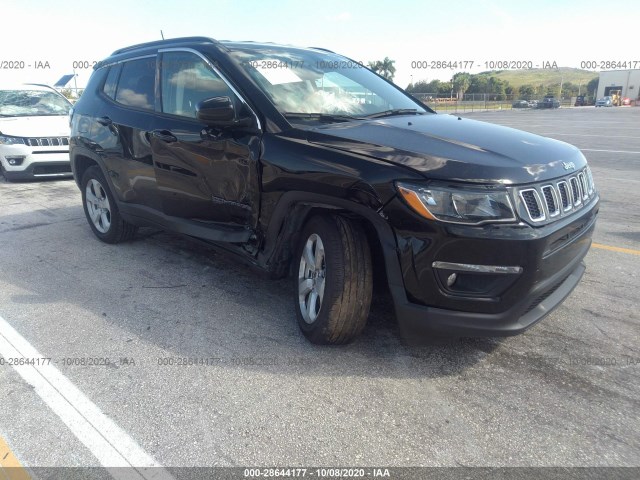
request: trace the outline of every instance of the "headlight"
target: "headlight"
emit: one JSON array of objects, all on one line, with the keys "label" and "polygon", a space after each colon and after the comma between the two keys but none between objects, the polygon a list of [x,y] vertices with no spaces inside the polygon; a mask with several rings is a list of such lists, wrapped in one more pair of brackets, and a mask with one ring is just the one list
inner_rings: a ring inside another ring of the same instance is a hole
[{"label": "headlight", "polygon": [[490,222],[502,222],[515,221],[516,217],[507,190],[489,187],[473,187],[475,188],[430,185],[422,186],[398,182],[396,186],[399,193],[406,202],[415,212],[428,219],[461,224],[478,224]]},{"label": "headlight", "polygon": [[12,145],[17,144],[24,145],[24,141],[22,137],[16,137],[6,136],[0,135],[0,145]]}]

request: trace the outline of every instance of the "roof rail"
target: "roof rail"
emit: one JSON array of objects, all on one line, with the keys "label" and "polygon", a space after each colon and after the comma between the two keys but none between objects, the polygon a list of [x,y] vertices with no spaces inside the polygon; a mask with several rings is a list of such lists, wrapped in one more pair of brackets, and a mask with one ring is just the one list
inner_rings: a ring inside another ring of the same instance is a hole
[{"label": "roof rail", "polygon": [[122,48],[117,50],[112,53],[112,55],[115,55],[130,51],[141,48],[150,47],[160,46],[172,44],[192,43],[197,42],[214,43],[218,43],[216,40],[209,37],[197,36],[191,37],[181,37],[177,38],[160,40],[138,44]]}]

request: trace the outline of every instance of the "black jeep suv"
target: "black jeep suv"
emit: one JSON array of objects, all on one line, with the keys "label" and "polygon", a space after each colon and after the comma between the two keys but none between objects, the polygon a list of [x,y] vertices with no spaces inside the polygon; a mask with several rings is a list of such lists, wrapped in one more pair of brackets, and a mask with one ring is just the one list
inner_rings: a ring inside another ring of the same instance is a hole
[{"label": "black jeep suv", "polygon": [[70,161],[91,229],[100,240],[111,243],[132,239],[138,226],[154,226],[178,232],[220,245],[276,277],[293,276],[292,290],[298,322],[305,336],[314,343],[346,343],[359,334],[368,316],[374,275],[389,287],[402,333],[409,338],[424,331],[453,335],[513,335],[525,330],[559,305],[578,283],[585,269],[582,261],[590,246],[600,198],[582,152],[569,144],[520,131],[434,112],[358,62],[319,48],[298,48],[248,42],[220,42],[207,38],[194,37],[153,42],[118,50],[96,66],[88,86],[71,113]]},{"label": "black jeep suv", "polygon": [[539,104],[539,108],[559,108],[560,106],[560,102],[552,95],[546,95],[543,99]]}]

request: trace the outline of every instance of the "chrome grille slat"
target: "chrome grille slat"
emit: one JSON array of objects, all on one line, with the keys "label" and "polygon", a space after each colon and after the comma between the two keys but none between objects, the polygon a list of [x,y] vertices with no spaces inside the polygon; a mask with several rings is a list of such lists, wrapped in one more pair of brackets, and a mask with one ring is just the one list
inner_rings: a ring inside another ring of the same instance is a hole
[{"label": "chrome grille slat", "polygon": [[589,167],[587,167],[586,172],[588,180],[589,185],[588,194],[591,195],[594,191],[595,186],[594,183],[592,173]]},{"label": "chrome grille slat", "polygon": [[520,195],[525,205],[527,211],[531,220],[535,222],[539,222],[545,220],[546,216],[537,190],[533,189],[528,189],[520,191]]},{"label": "chrome grille slat", "polygon": [[576,177],[570,177],[569,181],[571,188],[572,197],[573,203],[576,207],[582,203],[582,198],[578,181]]},{"label": "chrome grille slat", "polygon": [[562,202],[563,211],[567,211],[571,210],[572,206],[568,185],[565,181],[560,181],[562,182],[558,182],[557,186],[561,196]]},{"label": "chrome grille slat", "polygon": [[549,217],[554,217],[560,214],[560,209],[558,203],[557,195],[553,186],[554,185],[546,185],[542,187],[542,192],[545,199],[547,210]]},{"label": "chrome grille slat", "polygon": [[585,200],[587,199],[589,195],[588,192],[588,188],[587,183],[584,172],[580,172],[578,175],[579,182],[582,190],[582,199]]}]

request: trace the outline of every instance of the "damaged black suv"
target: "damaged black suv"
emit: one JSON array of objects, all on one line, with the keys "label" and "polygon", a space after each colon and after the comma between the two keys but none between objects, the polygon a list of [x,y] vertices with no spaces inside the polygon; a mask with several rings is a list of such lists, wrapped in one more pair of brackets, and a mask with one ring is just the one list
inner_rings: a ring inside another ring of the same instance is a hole
[{"label": "damaged black suv", "polygon": [[521,333],[559,305],[578,283],[585,269],[582,261],[589,249],[600,201],[586,159],[575,146],[524,132],[434,112],[358,62],[319,48],[298,48],[248,42],[219,42],[208,38],[192,37],[148,43],[120,49],[96,66],[89,84],[71,114],[70,160],[90,227],[99,239],[111,244],[132,239],[138,226],[153,226],[186,234],[224,247],[276,277],[292,276],[292,294],[299,326],[310,342],[325,344],[348,343],[362,331],[369,314],[374,276],[388,286],[402,333],[410,338],[423,332],[468,336],[500,336]]}]

